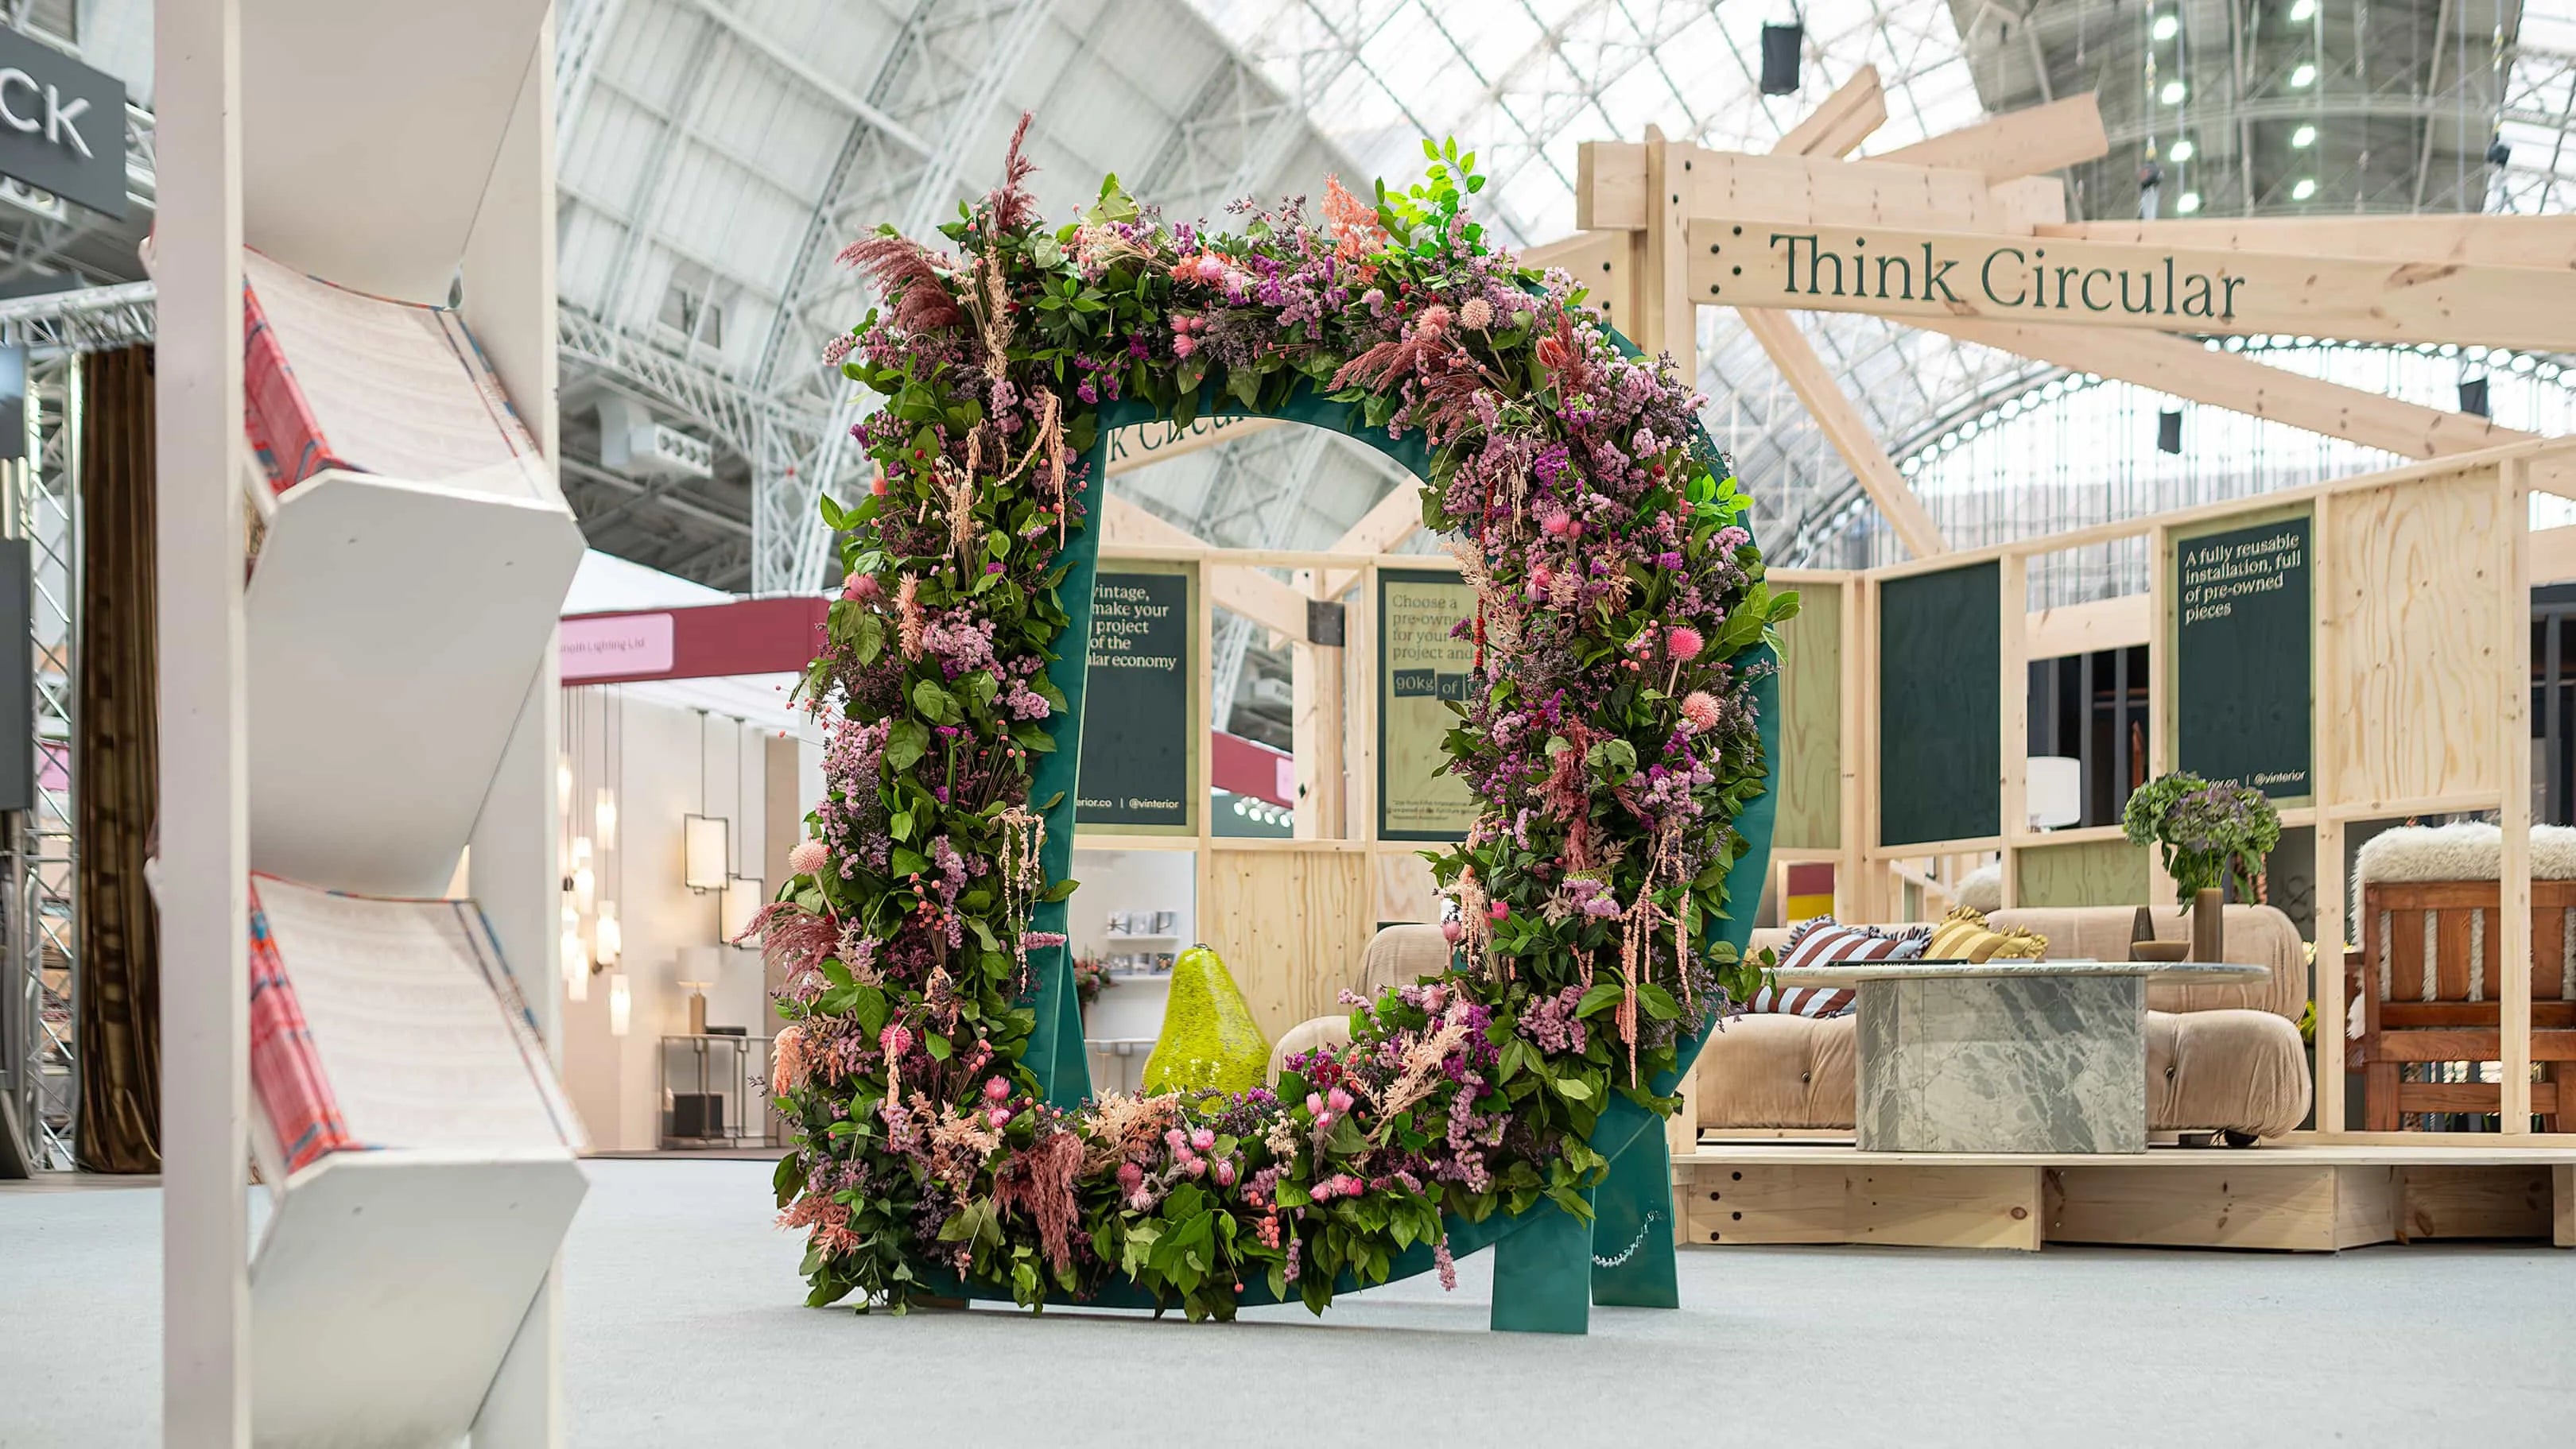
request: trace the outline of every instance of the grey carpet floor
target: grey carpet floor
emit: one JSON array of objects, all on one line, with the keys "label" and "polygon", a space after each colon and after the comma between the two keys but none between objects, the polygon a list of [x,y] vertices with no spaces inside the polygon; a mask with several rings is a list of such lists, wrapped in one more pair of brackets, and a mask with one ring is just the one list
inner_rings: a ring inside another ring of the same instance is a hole
[{"label": "grey carpet floor", "polygon": [[[1058,1310],[1039,1318],[995,1309],[896,1318],[802,1309],[798,1242],[769,1228],[765,1163],[601,1161],[566,1252],[566,1385],[573,1445],[1141,1445],[1188,1435],[1230,1445],[2038,1445],[2062,1449],[2252,1445],[2563,1446],[2576,1441],[2576,1253],[2542,1247],[2457,1245],[2370,1248],[2332,1257],[2058,1248],[2036,1256],[1888,1249],[1685,1249],[1681,1311],[1597,1309],[1587,1339],[1488,1335],[1485,1257],[1465,1260],[1456,1294],[1419,1279],[1348,1300],[1320,1323],[1298,1309],[1257,1310],[1232,1327]],[[158,1421],[157,1191],[0,1192],[0,1445],[147,1445]]]}]

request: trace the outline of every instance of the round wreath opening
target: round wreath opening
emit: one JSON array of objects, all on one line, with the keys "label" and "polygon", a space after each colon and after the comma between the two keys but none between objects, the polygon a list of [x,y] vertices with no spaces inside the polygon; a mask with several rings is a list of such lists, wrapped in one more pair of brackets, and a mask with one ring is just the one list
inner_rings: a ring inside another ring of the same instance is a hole
[{"label": "round wreath opening", "polygon": [[[844,252],[886,301],[825,357],[885,400],[855,431],[878,475],[857,507],[823,503],[847,572],[801,697],[826,720],[825,788],[787,882],[753,927],[784,974],[773,1088],[796,1139],[776,1178],[782,1225],[807,1230],[810,1301],[904,1305],[925,1292],[1179,1306],[1194,1319],[1296,1297],[1320,1312],[1336,1292],[1451,1264],[1548,1201],[1581,1218],[1613,1152],[1678,1104],[1671,1091],[1707,1026],[1758,983],[1723,909],[1751,819],[1767,816],[1763,709],[1774,629],[1796,600],[1768,588],[1732,470],[1701,433],[1690,383],[1594,323],[1570,277],[1524,267],[1473,220],[1474,154],[1426,142],[1426,179],[1364,202],[1330,182],[1321,212],[1239,206],[1233,232],[1167,224],[1108,180],[1077,222],[1045,227],[1028,190],[1022,119],[999,187],[944,228],[952,255],[882,230]],[[1064,933],[1072,779],[1106,423],[1145,415],[1181,422],[1215,410],[1296,417],[1379,439],[1424,478],[1423,511],[1477,591],[1474,667],[1443,766],[1471,787],[1479,817],[1462,845],[1424,853],[1454,909],[1450,970],[1352,1006],[1351,1044],[1291,1059],[1276,1088],[1214,1098],[1087,1095]]]}]

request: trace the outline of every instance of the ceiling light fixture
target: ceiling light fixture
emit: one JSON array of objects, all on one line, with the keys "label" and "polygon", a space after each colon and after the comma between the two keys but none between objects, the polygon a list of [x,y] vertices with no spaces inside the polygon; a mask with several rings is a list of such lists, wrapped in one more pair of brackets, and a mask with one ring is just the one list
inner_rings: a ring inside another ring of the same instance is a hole
[{"label": "ceiling light fixture", "polygon": [[2177,16],[2170,12],[2157,17],[2153,23],[2152,30],[2153,37],[2159,41],[2172,39],[2179,30],[2179,21]]},{"label": "ceiling light fixture", "polygon": [[2293,132],[2290,143],[2295,148],[2303,149],[2312,145],[2316,139],[2317,132],[2315,126],[2303,124]]},{"label": "ceiling light fixture", "polygon": [[2196,152],[2195,144],[2188,138],[2176,139],[2167,153],[2172,161],[2181,162],[2190,160]]},{"label": "ceiling light fixture", "polygon": [[2305,88],[2315,81],[2317,73],[2316,66],[2311,63],[2303,62],[2294,68],[2289,78],[2289,83],[2292,88]]},{"label": "ceiling light fixture", "polygon": [[2183,81],[2176,79],[2165,83],[2159,94],[2163,103],[2170,105],[2182,103],[2187,94],[2187,89]]},{"label": "ceiling light fixture", "polygon": [[2186,191],[2177,199],[2176,210],[2179,215],[2192,215],[2200,209],[2202,202],[2200,193],[2193,191]]},{"label": "ceiling light fixture", "polygon": [[2312,197],[2318,189],[2314,178],[2301,178],[2295,184],[2292,190],[2292,199],[2304,201]]}]

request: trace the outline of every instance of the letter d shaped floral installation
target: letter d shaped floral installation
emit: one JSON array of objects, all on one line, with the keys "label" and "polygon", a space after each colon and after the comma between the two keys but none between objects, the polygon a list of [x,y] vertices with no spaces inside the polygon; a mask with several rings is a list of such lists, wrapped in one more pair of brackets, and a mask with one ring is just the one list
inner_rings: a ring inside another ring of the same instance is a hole
[{"label": "letter d shaped floral installation", "polygon": [[[1015,134],[1001,186],[944,228],[954,255],[884,231],[847,249],[886,303],[825,356],[886,400],[856,431],[878,471],[870,497],[848,510],[824,500],[848,571],[803,697],[826,720],[825,791],[785,886],[753,927],[785,975],[773,1086],[796,1143],[776,1175],[783,1225],[808,1231],[810,1301],[904,1305],[933,1293],[1180,1306],[1194,1319],[1296,1297],[1320,1312],[1336,1292],[1431,1267],[1450,1281],[1453,1235],[1476,1247],[1535,1209],[1582,1223],[1611,1164],[1593,1137],[1611,1113],[1670,1115],[1680,1056],[1760,975],[1719,934],[1731,864],[1758,845],[1737,828],[1766,789],[1759,691],[1795,597],[1768,589],[1731,470],[1697,428],[1699,398],[1669,364],[1636,359],[1584,313],[1569,277],[1524,268],[1467,215],[1474,155],[1426,143],[1428,180],[1368,204],[1331,183],[1320,223],[1297,210],[1249,212],[1239,235],[1165,224],[1109,181],[1076,224],[1041,225]],[[1213,408],[1276,416],[1296,409],[1417,450],[1425,524],[1445,534],[1478,598],[1473,671],[1444,766],[1473,790],[1480,815],[1463,845],[1427,854],[1458,911],[1450,971],[1354,1005],[1350,1045],[1291,1059],[1277,1089],[1201,1098],[1050,1093],[1072,990],[1060,932],[1071,821],[1060,789],[1035,796],[1077,731],[1103,414],[1186,421]]]}]

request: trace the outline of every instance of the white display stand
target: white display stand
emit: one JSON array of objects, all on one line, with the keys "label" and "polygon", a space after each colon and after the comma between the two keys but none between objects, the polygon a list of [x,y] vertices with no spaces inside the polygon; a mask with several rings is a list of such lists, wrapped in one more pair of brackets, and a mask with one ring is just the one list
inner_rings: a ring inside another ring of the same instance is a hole
[{"label": "white display stand", "polygon": [[170,1444],[552,1445],[563,1439],[554,1263],[586,1184],[571,1151],[340,1151],[272,1185],[275,1208],[255,1254],[247,1254],[247,880],[254,863],[319,886],[365,893],[438,894],[470,844],[470,886],[553,1047],[557,920],[554,622],[582,545],[558,488],[534,502],[351,473],[320,474],[278,498],[246,604],[242,563],[244,430],[241,248],[246,240],[287,267],[398,300],[442,305],[461,273],[464,316],[544,456],[556,454],[552,26],[545,0],[453,0],[430,7],[324,0],[157,0],[155,42],[161,178],[153,253],[160,308],[157,436],[164,1070],[164,1438]]}]

